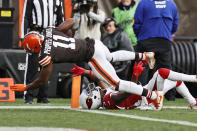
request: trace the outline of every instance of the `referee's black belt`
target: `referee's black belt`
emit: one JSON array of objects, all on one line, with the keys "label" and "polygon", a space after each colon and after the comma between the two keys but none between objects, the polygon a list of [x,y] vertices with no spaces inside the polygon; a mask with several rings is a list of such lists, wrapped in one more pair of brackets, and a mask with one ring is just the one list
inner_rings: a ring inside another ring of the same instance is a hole
[{"label": "referee's black belt", "polygon": [[30,30],[33,31],[37,31],[41,33],[41,31],[42,33],[44,28],[39,26],[40,25],[34,24],[35,25],[31,26]]}]

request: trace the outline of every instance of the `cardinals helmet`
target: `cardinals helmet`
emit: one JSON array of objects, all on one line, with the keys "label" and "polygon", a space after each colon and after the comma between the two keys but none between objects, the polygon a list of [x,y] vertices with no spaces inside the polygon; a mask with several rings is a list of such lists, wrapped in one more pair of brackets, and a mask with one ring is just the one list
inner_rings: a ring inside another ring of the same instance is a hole
[{"label": "cardinals helmet", "polygon": [[32,31],[28,33],[24,36],[24,38],[22,44],[24,49],[28,52],[37,53],[39,53],[41,49],[43,41],[44,41],[44,36],[38,33],[39,32]]},{"label": "cardinals helmet", "polygon": [[102,105],[101,100],[100,87],[97,87],[93,84],[95,83],[90,83],[86,88],[82,90],[82,92],[80,96],[80,106],[84,109],[97,109]]}]

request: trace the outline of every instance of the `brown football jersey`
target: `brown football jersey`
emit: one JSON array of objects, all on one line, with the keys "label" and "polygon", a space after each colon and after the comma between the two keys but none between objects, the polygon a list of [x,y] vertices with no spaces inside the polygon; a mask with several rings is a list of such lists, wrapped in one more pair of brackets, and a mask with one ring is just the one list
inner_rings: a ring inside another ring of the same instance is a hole
[{"label": "brown football jersey", "polygon": [[41,51],[39,55],[39,63],[41,66],[45,66],[49,64],[52,60],[53,63],[59,63],[74,62],[72,63],[79,62],[88,62],[92,57],[94,53],[94,45],[95,41],[92,39],[85,39],[87,40],[77,39],[71,38],[67,36],[63,33],[54,28],[47,28],[44,33],[45,39],[43,44],[42,45]]}]

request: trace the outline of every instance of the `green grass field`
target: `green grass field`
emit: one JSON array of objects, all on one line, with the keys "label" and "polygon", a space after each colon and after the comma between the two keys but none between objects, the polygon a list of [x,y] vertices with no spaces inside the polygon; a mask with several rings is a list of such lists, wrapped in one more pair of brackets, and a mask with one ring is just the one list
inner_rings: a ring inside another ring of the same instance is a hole
[{"label": "green grass field", "polygon": [[[48,106],[62,106],[70,106],[70,99],[51,98],[50,100],[53,104],[39,104],[35,103],[31,105],[23,104],[23,99],[16,99],[16,102],[12,103],[0,103],[0,126],[13,127],[19,126],[22,127],[53,127],[70,128],[85,129],[93,131],[143,131],[141,130],[150,131],[197,131],[197,110],[183,109],[164,109],[161,111],[142,111],[137,109],[131,110],[104,110],[100,109],[95,111],[116,114],[120,116],[107,115],[105,114],[98,114],[91,112],[82,112],[79,110],[74,110],[59,108],[61,109],[32,109],[34,108],[28,109],[2,109],[3,106],[9,107],[14,106],[26,106],[30,107],[43,106],[41,107]],[[189,106],[183,99],[176,99],[176,101],[164,101],[164,106]],[[133,116],[139,116],[149,118],[156,118],[164,120],[166,122],[148,120],[143,120],[125,117],[121,117],[120,115]],[[191,122],[195,125],[174,124],[166,121],[173,120],[180,121],[183,123]]]}]

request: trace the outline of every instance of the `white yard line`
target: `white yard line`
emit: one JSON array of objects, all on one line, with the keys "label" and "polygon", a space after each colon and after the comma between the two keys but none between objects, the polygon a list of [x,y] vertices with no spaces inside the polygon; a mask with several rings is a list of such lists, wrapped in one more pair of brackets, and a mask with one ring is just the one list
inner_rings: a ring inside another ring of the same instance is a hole
[{"label": "white yard line", "polygon": [[0,109],[65,109],[70,108],[70,106],[0,106]]},{"label": "white yard line", "polygon": [[[0,109],[65,109],[77,111],[84,112],[100,114],[113,116],[120,117],[128,118],[133,119],[142,120],[151,121],[167,123],[180,125],[189,126],[197,127],[197,123],[190,122],[186,121],[173,120],[161,119],[155,118],[145,117],[134,115],[123,114],[117,113],[107,112],[103,110],[85,110],[78,108],[80,109],[73,109],[69,106],[0,106]],[[188,107],[180,106],[166,106],[163,108],[178,109],[188,109]]]},{"label": "white yard line", "polygon": [[189,109],[189,107],[185,106],[165,106],[162,108],[167,109]]},{"label": "white yard line", "polygon": [[[0,106],[0,109],[71,109],[71,107],[69,106]],[[165,106],[162,108],[167,109],[188,109],[188,107],[186,106]]]},{"label": "white yard line", "polygon": [[86,130],[79,129],[69,128],[53,128],[39,127],[0,127],[0,130],[3,131],[88,131]]},{"label": "white yard line", "polygon": [[141,120],[150,121],[160,122],[174,124],[182,125],[186,126],[190,126],[197,127],[197,123],[190,122],[186,121],[173,120],[161,119],[156,118],[144,117],[135,115],[121,114],[109,112],[94,110],[89,110],[75,109],[71,109],[74,110],[84,112],[92,113],[101,114],[113,116],[122,117],[133,119]]}]

